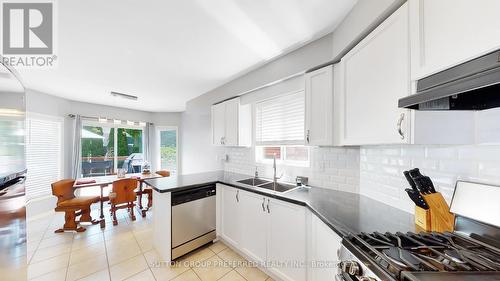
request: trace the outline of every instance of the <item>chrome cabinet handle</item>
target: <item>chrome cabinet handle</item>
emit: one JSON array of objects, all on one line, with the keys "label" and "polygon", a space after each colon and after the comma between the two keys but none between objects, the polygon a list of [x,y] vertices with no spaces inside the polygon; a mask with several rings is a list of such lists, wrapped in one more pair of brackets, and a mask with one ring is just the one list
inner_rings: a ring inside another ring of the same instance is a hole
[{"label": "chrome cabinet handle", "polygon": [[237,190],[236,197],[237,202],[239,202],[239,190]]},{"label": "chrome cabinet handle", "polygon": [[270,210],[269,205],[270,201],[268,198],[267,208],[267,212],[270,213]]},{"label": "chrome cabinet handle", "polygon": [[306,142],[309,143],[310,143],[310,130],[307,130],[306,137]]},{"label": "chrome cabinet handle", "polygon": [[404,120],[405,116],[405,113],[401,113],[401,114],[397,123],[397,127],[398,133],[403,141],[404,138],[405,140],[405,136],[404,133],[402,129],[402,124]]},{"label": "chrome cabinet handle", "polygon": [[263,197],[262,208],[264,213],[266,211],[265,206],[265,197]]}]

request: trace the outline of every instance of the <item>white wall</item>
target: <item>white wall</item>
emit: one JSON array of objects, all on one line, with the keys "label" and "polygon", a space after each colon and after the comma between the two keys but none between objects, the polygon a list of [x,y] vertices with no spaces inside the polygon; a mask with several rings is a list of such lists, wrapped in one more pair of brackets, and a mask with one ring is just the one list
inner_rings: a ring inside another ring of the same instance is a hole
[{"label": "white wall", "polygon": [[450,146],[438,145],[423,146],[417,145],[395,145],[391,146],[365,146],[360,149],[360,193],[399,208],[408,212],[414,212],[414,206],[403,189],[410,188],[401,172],[416,167],[420,168],[421,172],[431,177],[438,191],[442,193],[449,204],[451,200],[456,180],[459,179],[496,184],[500,186],[500,145],[454,145]]},{"label": "white wall", "polygon": [[95,104],[73,101],[43,93],[28,89],[26,92],[26,108],[27,112],[31,112],[54,116],[64,117],[64,154],[64,177],[70,177],[72,141],[73,124],[72,119],[68,117],[68,114],[78,114],[91,117],[103,117],[139,121],[151,122],[159,126],[180,126],[181,120],[181,113],[154,113]]},{"label": "white wall", "polygon": [[332,60],[343,54],[366,33],[374,28],[387,16],[406,0],[359,0],[352,10],[334,32],[291,52],[269,62],[262,66],[192,100],[187,103],[186,110],[182,115],[182,125],[183,131],[181,135],[183,140],[182,155],[182,173],[192,173],[222,169],[224,164],[220,160],[224,154],[224,150],[210,145],[210,106],[214,103],[227,98],[239,95],[248,91],[304,71]]},{"label": "white wall", "polygon": [[332,59],[332,35],[330,34],[297,50],[276,59],[263,66],[188,102],[186,107],[186,111],[182,113],[182,126],[183,130],[181,135],[183,140],[182,153],[182,169],[183,173],[193,173],[214,170],[219,170],[223,168],[223,164],[220,160],[224,153],[223,149],[210,145],[211,131],[210,106],[215,103],[230,97],[236,96],[264,85],[304,71],[315,66],[323,63]]},{"label": "white wall", "polygon": [[[26,92],[26,111],[30,112],[53,116],[56,116],[64,118],[63,132],[64,136],[63,146],[63,178],[69,178],[71,173],[71,163],[73,124],[73,119],[68,117],[68,114],[78,114],[93,117],[99,117],[99,116],[111,118],[151,122],[159,126],[176,126],[180,127],[181,121],[181,113],[154,113],[101,105],[74,101],[69,100],[28,89]],[[36,215],[42,213],[53,210],[56,200],[53,196],[39,200],[34,200],[30,202],[28,210],[28,216]]]},{"label": "white wall", "polygon": [[394,12],[401,5],[407,1],[405,0],[359,0],[348,15],[341,24],[337,27],[332,36],[333,44],[332,53],[335,60],[339,59],[360,41],[386,18]]},{"label": "white wall", "polygon": [[[298,168],[282,167],[288,180],[292,180],[297,175],[309,176],[312,185],[320,186],[360,193],[409,212],[413,212],[413,204],[407,196],[404,190],[408,186],[401,172],[414,167],[418,167],[433,179],[438,190],[442,192],[447,200],[451,199],[455,181],[462,179],[500,184],[500,146],[436,146],[396,145],[392,146],[369,146],[345,148],[312,148],[312,166],[308,168]],[[253,174],[255,167],[254,148],[218,148],[210,145],[210,105],[226,98],[231,97],[334,59],[338,59],[385,18],[400,6],[406,0],[359,0],[351,12],[333,33],[296,51],[275,60],[218,88],[190,101],[182,118],[184,144],[183,151],[183,168],[185,173],[190,173],[223,168],[230,171],[248,174]],[[271,176],[270,166],[257,164],[261,175],[267,177]],[[272,93],[268,92],[258,96],[247,95],[242,99],[249,102]],[[225,153],[230,157],[228,162],[221,162]]]}]

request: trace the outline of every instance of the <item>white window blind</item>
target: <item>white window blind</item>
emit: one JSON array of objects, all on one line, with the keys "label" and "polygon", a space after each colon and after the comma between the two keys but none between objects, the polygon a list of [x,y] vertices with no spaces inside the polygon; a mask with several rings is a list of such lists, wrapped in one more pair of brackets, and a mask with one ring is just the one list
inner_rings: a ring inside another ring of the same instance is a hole
[{"label": "white window blind", "polygon": [[299,144],[303,144],[304,140],[304,127],[305,105],[305,98],[304,91],[301,91],[280,96],[262,102],[256,103],[256,145],[272,145]]},{"label": "white window blind", "polygon": [[62,138],[63,122],[62,118],[40,115],[28,114],[27,123],[26,146],[27,177],[26,184],[26,195],[28,200],[45,196],[51,195],[51,183],[61,179],[62,175]]}]

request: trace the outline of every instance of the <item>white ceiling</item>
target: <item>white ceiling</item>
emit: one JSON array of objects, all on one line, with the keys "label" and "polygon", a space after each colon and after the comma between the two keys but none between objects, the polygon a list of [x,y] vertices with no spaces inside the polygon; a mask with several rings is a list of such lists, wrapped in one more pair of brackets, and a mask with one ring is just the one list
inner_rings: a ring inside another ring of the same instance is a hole
[{"label": "white ceiling", "polygon": [[[58,1],[57,14],[58,42],[57,40],[58,68],[50,70],[20,70],[23,80],[28,88],[75,100],[157,112],[182,111],[187,101],[227,82],[254,67],[332,31],[353,6],[356,0],[161,0],[154,1],[122,0],[88,0],[84,1],[64,0]],[[140,100],[134,101],[112,97],[110,90],[138,96]]]}]

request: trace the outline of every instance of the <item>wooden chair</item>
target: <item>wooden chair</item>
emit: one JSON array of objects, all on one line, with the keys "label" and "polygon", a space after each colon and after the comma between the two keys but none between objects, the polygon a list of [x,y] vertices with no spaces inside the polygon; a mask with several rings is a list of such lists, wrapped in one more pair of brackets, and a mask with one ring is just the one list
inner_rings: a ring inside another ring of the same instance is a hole
[{"label": "wooden chair", "polygon": [[[78,227],[78,223],[83,222],[89,222],[93,224],[99,223],[96,221],[92,220],[90,213],[90,204],[99,202],[100,198],[97,196],[86,196],[76,197],[74,194],[74,184],[75,180],[71,179],[66,179],[53,183],[52,184],[52,194],[58,198],[55,210],[57,212],[65,212],[65,222],[63,227],[55,231],[57,233],[68,231],[82,232],[86,230],[83,226]],[[75,221],[77,216],[81,216],[79,221]]]},{"label": "wooden chair", "polygon": [[[145,188],[144,187],[143,193],[148,195],[148,202],[147,207],[148,209],[152,207],[153,197],[153,190],[149,187]],[[156,171],[155,173],[163,177],[169,177],[170,175],[170,171],[166,170],[158,170],[160,171]]]},{"label": "wooden chair", "polygon": [[156,175],[157,174],[163,177],[169,177],[170,175],[170,171],[166,170],[158,170],[160,171],[156,171]]},{"label": "wooden chair", "polygon": [[134,210],[136,197],[135,189],[137,188],[138,184],[137,179],[130,178],[126,178],[114,181],[112,187],[112,191],[109,195],[110,202],[111,206],[111,213],[113,217],[113,225],[117,225],[118,223],[116,216],[116,210],[127,208],[128,211],[132,220],[135,220]]}]

